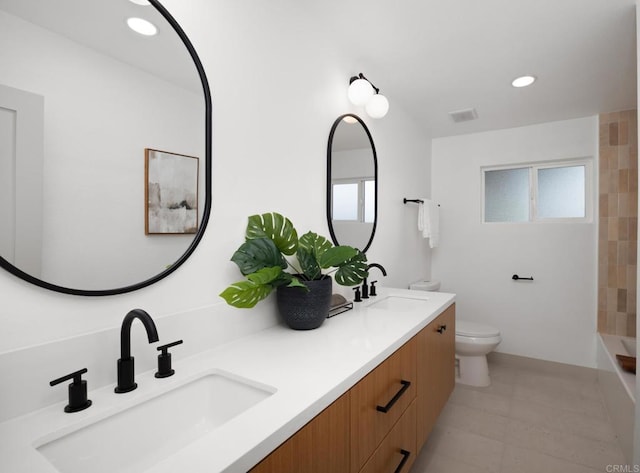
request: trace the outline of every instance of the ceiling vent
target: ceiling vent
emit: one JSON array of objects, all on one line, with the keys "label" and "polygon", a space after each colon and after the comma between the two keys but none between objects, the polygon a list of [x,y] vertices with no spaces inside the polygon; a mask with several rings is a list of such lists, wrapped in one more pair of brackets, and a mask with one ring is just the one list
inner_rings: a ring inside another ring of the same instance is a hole
[{"label": "ceiling vent", "polygon": [[454,122],[457,123],[469,121],[477,119],[478,115],[477,111],[473,108],[467,109],[449,112],[449,114]]}]

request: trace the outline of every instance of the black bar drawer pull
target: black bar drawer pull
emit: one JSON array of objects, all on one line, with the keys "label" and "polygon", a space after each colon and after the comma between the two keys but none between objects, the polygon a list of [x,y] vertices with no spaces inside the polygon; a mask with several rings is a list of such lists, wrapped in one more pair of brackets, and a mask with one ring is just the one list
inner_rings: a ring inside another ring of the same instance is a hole
[{"label": "black bar drawer pull", "polygon": [[442,334],[447,328],[446,324],[438,326],[437,331],[438,333]]},{"label": "black bar drawer pull", "polygon": [[395,473],[400,473],[404,466],[408,460],[411,454],[409,451],[402,449],[401,448],[400,452],[403,456],[403,458],[394,472]]},{"label": "black bar drawer pull", "polygon": [[410,386],[412,382],[404,380],[399,381],[402,385],[401,389],[397,392],[391,400],[384,406],[379,406],[381,405],[376,406],[376,410],[380,412],[387,413],[398,400]]}]

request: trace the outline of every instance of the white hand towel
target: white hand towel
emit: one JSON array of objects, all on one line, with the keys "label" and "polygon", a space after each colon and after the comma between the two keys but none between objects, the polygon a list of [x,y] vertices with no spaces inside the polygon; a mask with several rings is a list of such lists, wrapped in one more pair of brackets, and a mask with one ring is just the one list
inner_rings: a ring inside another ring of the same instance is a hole
[{"label": "white hand towel", "polygon": [[437,247],[439,243],[439,212],[440,208],[438,204],[430,200],[426,205],[429,215],[427,220],[429,223],[429,229],[430,247],[433,248]]},{"label": "white hand towel", "polygon": [[424,204],[428,199],[420,198],[418,201],[418,215],[417,226],[419,231],[423,233],[423,237],[426,238],[429,236],[425,234],[425,216],[426,208]]},{"label": "white hand towel", "polygon": [[424,202],[419,204],[418,221],[418,229],[421,231],[424,238],[429,238],[429,243],[431,248],[437,247],[439,240],[439,206],[430,199],[420,198]]}]

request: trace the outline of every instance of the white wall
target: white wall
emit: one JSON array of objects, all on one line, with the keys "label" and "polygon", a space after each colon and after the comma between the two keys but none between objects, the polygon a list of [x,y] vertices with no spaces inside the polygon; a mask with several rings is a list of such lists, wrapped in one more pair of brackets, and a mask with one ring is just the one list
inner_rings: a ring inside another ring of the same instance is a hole
[{"label": "white wall", "polygon": [[[441,205],[441,244],[433,252],[432,276],[442,281],[441,290],[457,293],[457,314],[460,319],[489,323],[500,329],[503,340],[497,351],[524,356],[584,366],[595,367],[597,247],[597,223],[481,224],[481,167],[593,156],[596,171],[598,151],[598,117],[578,119],[432,140],[432,195]],[[523,277],[534,276],[534,282],[515,282],[510,278],[516,273]],[[598,193],[594,174],[594,197]]]},{"label": "white wall", "polygon": [[[376,235],[367,255],[370,262],[378,262],[386,268],[388,276],[384,279],[376,268],[372,270],[370,280],[378,280],[382,286],[407,288],[409,283],[430,277],[431,253],[427,240],[423,239],[417,228],[417,206],[403,203],[403,197],[412,198],[430,195],[431,139],[423,131],[416,128],[410,117],[391,110],[386,118],[369,125],[376,144],[378,159],[378,219]],[[392,119],[393,123],[386,124],[387,117]]]},{"label": "white wall", "polygon": [[374,169],[371,148],[358,148],[360,149],[341,150],[343,151],[332,150],[332,177],[335,179],[358,178],[373,177]]},{"label": "white wall", "polygon": [[[359,71],[340,45],[331,44],[324,24],[317,23],[293,0],[273,2],[223,2],[166,0],[162,3],[170,10],[190,37],[203,62],[213,93],[213,212],[205,237],[193,256],[175,273],[149,288],[121,296],[90,298],[57,294],[30,285],[5,272],[0,272],[0,353],[61,338],[118,326],[127,311],[138,306],[157,316],[215,304],[210,313],[216,320],[211,339],[217,344],[276,322],[274,303],[267,300],[251,311],[228,308],[217,295],[229,284],[241,276],[229,258],[242,241],[247,215],[276,210],[291,218],[300,231],[313,230],[328,236],[325,211],[326,149],[329,130],[336,117],[346,112],[364,113],[347,103],[346,92],[349,77]],[[429,195],[430,140],[414,127],[411,119],[394,103],[390,90],[391,109],[387,117],[378,121],[366,120],[378,150],[380,181],[379,227],[369,259],[385,265],[390,275],[380,285],[406,286],[410,281],[428,275],[428,250],[415,228],[415,210],[402,204],[402,196]],[[96,356],[105,347],[95,347],[96,353],[75,353],[78,364],[88,356]],[[133,347],[139,354],[145,347]]]}]

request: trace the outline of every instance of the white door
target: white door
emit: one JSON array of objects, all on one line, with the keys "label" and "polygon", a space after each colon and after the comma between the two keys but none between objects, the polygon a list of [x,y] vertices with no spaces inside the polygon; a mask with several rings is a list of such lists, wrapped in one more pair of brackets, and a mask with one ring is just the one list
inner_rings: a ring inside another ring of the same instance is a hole
[{"label": "white door", "polygon": [[0,84],[0,255],[20,269],[38,278],[41,271],[42,238],[42,184],[43,162],[43,127],[44,97]]}]

